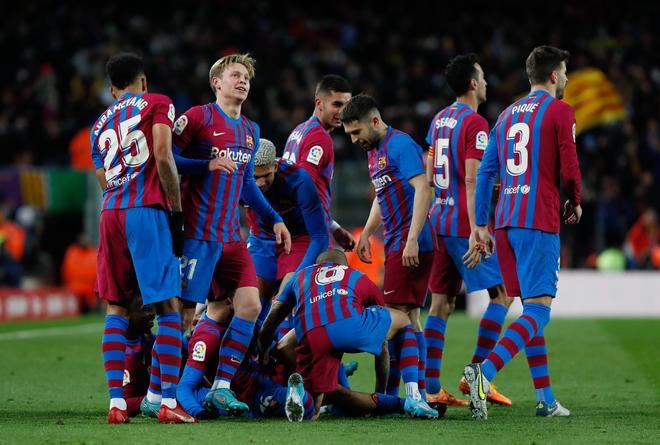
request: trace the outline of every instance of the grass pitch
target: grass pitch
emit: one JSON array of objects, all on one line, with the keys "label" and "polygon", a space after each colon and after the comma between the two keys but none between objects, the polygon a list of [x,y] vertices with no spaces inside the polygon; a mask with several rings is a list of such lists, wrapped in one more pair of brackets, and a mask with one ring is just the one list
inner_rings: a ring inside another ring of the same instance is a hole
[{"label": "grass pitch", "polygon": [[[223,419],[192,425],[159,425],[152,419],[137,417],[128,425],[106,425],[107,397],[100,347],[102,320],[99,316],[62,321],[0,325],[0,443],[152,444],[197,443],[231,444],[238,443],[337,444],[372,443],[407,444],[436,443],[509,443],[660,443],[660,435],[660,320],[553,320],[546,330],[549,348],[549,366],[555,395],[573,413],[570,418],[543,419],[534,417],[534,393],[524,355],[517,356],[496,378],[497,387],[514,401],[513,407],[490,407],[488,422],[472,421],[466,408],[449,408],[444,420],[430,421],[402,418],[352,419],[323,418],[316,422],[292,424],[284,420]],[[443,364],[443,384],[454,393],[464,364],[471,358],[478,322],[459,314],[450,318]],[[373,386],[372,358],[364,355],[346,356],[360,360],[360,369],[350,380],[355,390],[371,391]]]}]

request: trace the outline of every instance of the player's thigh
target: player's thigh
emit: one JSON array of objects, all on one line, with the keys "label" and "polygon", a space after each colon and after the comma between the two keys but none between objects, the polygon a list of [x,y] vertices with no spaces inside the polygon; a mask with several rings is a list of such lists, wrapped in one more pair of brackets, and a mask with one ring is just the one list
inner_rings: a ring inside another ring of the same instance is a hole
[{"label": "player's thigh", "polygon": [[338,385],[337,374],[343,353],[334,348],[328,336],[326,329],[324,326],[312,329],[306,333],[300,341],[296,351],[297,371],[303,376],[306,389],[315,394],[328,393],[335,390]]},{"label": "player's thigh", "polygon": [[503,282],[498,263],[496,253],[487,258],[484,257],[480,263],[473,269],[467,268],[464,264],[462,258],[467,251],[469,246],[469,239],[466,237],[445,237],[445,243],[449,254],[453,263],[466,284],[466,289],[468,293],[493,287]]},{"label": "player's thigh", "polygon": [[213,241],[209,241],[186,238],[184,242],[183,255],[180,261],[180,273],[182,285],[182,299],[198,303],[204,303],[208,297],[214,270],[220,256],[222,249],[222,244]]},{"label": "player's thigh", "polygon": [[157,303],[181,295],[180,264],[172,249],[172,242],[168,218],[166,212],[160,208],[148,207],[126,209],[126,237],[144,304]]},{"label": "player's thigh", "polygon": [[276,246],[274,240],[260,238],[250,234],[247,241],[247,249],[253,261],[256,274],[259,278],[267,282],[274,282],[277,277],[277,267]]},{"label": "player's thigh", "polygon": [[448,250],[444,236],[438,236],[435,250],[434,251],[432,266],[429,281],[429,289],[433,294],[437,294],[454,296],[458,294],[460,290],[462,282],[461,276]]},{"label": "player's thigh", "polygon": [[254,264],[244,241],[224,243],[220,257],[215,267],[213,274],[213,299],[220,300],[231,297],[235,297],[236,291],[243,288],[254,288],[254,290],[247,291],[250,297],[255,296],[260,308],[258,293],[258,283]]},{"label": "player's thigh", "polygon": [[301,263],[307,252],[307,250],[310,244],[310,237],[307,235],[300,235],[292,238],[291,248],[288,254],[284,252],[283,245],[277,247],[277,280],[280,280],[287,274],[295,271]]},{"label": "player's thigh", "polygon": [[126,239],[125,228],[125,209],[119,210],[103,210],[100,219],[99,244],[97,256],[97,286],[100,297],[112,304],[123,306],[128,306],[136,294],[137,284],[132,260]]},{"label": "player's thigh", "polygon": [[559,235],[532,229],[510,228],[508,232],[509,239],[516,255],[518,276],[520,281],[521,299],[545,296],[553,297],[556,295],[560,261],[560,246]]},{"label": "player's thigh", "polygon": [[509,240],[508,233],[508,229],[497,229],[495,233],[496,248],[500,271],[502,275],[507,293],[510,296],[517,297],[521,295],[520,285],[518,279],[517,262],[516,255]]},{"label": "player's thigh", "polygon": [[433,263],[433,252],[419,252],[419,265],[416,267],[404,267],[402,261],[402,251],[398,251],[387,255],[385,261],[385,267],[383,291],[385,303],[389,304],[406,305],[413,307],[423,307],[425,302],[429,280]]}]

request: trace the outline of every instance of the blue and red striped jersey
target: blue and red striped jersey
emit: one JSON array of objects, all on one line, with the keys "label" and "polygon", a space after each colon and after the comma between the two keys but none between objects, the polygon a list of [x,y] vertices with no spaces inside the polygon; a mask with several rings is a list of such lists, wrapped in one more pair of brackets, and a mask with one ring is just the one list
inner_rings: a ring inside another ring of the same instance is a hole
[{"label": "blue and red striped jersey", "polygon": [[351,317],[360,315],[366,307],[373,305],[384,305],[382,291],[363,273],[350,267],[327,262],[310,266],[295,273],[287,283],[277,299],[294,307],[293,322],[297,338],[301,340],[309,330]]},{"label": "blue and red striped jersey", "polygon": [[495,228],[514,227],[535,229],[559,234],[560,222],[560,176],[566,186],[571,203],[577,206],[580,202],[581,178],[575,143],[575,119],[572,107],[542,90],[537,90],[510,105],[499,117],[491,132],[489,142],[477,176],[476,205],[476,221],[478,225],[486,225],[488,221],[488,212],[494,179],[499,172],[501,185],[495,216]]},{"label": "blue and red striped jersey", "polygon": [[306,170],[313,180],[326,216],[326,224],[330,227],[332,222],[331,211],[331,201],[332,195],[331,184],[334,168],[334,153],[332,139],[330,135],[323,127],[317,117],[313,116],[306,121],[298,125],[288,137],[283,153],[282,158],[292,164],[298,165]]},{"label": "blue and red striped jersey", "polygon": [[167,96],[156,94],[132,94],[126,93],[110,105],[100,116],[92,127],[90,134],[93,161],[96,169],[105,169],[106,187],[103,192],[103,209],[121,209],[146,206],[159,206],[165,209],[171,208],[161,185],[153,152],[153,136],[152,127],[157,124],[163,124],[172,128],[175,112],[172,102]]},{"label": "blue and red striped jersey", "polygon": [[[407,134],[395,129],[388,127],[386,134],[377,147],[367,152],[370,177],[374,186],[383,222],[385,250],[386,255],[396,252],[404,248],[412,218],[415,189],[410,185],[409,180],[414,177],[425,173],[422,151],[421,147]],[[432,251],[434,247],[431,226],[427,218],[418,240],[420,253]]]},{"label": "blue and red striped jersey", "polygon": [[433,229],[437,235],[466,237],[470,235],[470,227],[467,207],[465,183],[465,159],[474,159],[481,160],[488,141],[488,122],[464,103],[455,102],[435,115],[431,123],[427,135],[426,140],[430,147],[428,162],[433,162],[433,179],[435,194],[435,199],[430,212],[430,218]]},{"label": "blue and red striped jersey", "polygon": [[216,103],[211,103],[189,109],[177,119],[173,129],[173,144],[177,153],[187,158],[206,160],[226,156],[236,163],[237,170],[229,174],[217,170],[203,175],[182,175],[182,199],[186,237],[200,240],[224,242],[233,242],[241,240],[238,203],[244,188],[247,184],[254,185],[253,166],[253,155],[259,141],[260,133],[258,125],[242,115],[236,119],[227,116]]}]

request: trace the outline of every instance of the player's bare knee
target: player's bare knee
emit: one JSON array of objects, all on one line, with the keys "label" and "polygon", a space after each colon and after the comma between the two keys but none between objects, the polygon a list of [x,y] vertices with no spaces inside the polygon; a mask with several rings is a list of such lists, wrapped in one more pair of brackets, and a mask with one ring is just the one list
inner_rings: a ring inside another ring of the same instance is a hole
[{"label": "player's bare knee", "polygon": [[178,298],[174,297],[160,302],[155,303],[155,309],[157,314],[160,314],[172,312],[180,312],[181,308]]},{"label": "player's bare knee", "polygon": [[432,300],[431,305],[429,311],[429,315],[441,318],[445,320],[452,314],[455,308],[456,296],[452,296],[444,294],[432,294]]},{"label": "player's bare knee", "polygon": [[124,305],[117,304],[108,302],[106,312],[109,315],[117,315],[123,317],[128,317],[129,311],[128,307]]}]

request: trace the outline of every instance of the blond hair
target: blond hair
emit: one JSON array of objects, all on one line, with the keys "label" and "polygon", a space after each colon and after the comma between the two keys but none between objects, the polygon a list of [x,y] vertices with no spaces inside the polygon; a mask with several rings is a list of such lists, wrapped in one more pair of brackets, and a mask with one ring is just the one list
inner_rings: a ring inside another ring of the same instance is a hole
[{"label": "blond hair", "polygon": [[234,63],[238,63],[243,65],[247,69],[248,75],[251,80],[255,75],[255,66],[256,60],[248,53],[243,54],[233,54],[224,56],[216,61],[211,67],[209,73],[209,80],[211,88],[215,93],[215,89],[211,80],[215,77],[221,77],[224,70],[230,65]]}]

